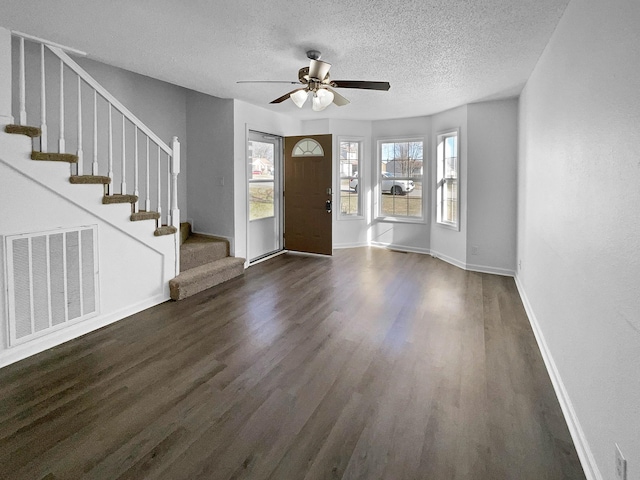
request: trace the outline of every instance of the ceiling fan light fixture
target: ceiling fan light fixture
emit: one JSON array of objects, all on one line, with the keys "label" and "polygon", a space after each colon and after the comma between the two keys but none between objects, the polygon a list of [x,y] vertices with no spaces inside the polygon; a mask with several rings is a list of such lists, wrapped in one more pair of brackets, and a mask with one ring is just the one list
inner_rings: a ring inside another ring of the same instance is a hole
[{"label": "ceiling fan light fixture", "polygon": [[334,97],[333,93],[325,89],[320,89],[314,93],[312,100],[312,109],[315,111],[321,111],[328,107],[333,101]]},{"label": "ceiling fan light fixture", "polygon": [[308,97],[308,93],[310,93],[306,90],[302,89],[295,92],[290,95],[291,100],[293,101],[298,108],[302,108]]}]

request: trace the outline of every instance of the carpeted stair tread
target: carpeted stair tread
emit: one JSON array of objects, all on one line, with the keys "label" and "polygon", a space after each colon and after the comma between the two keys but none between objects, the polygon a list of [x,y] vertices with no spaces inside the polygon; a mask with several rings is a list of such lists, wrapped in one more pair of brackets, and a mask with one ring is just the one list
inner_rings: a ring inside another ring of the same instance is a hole
[{"label": "carpeted stair tread", "polygon": [[225,258],[201,265],[186,271],[169,281],[170,295],[173,300],[180,300],[241,275],[244,273],[244,259],[233,257],[225,257]]},{"label": "carpeted stair tread", "polygon": [[229,245],[227,240],[221,238],[197,234],[191,234],[185,242],[180,246],[180,271],[183,272],[203,264],[212,262],[229,256]]},{"label": "carpeted stair tread", "polygon": [[39,152],[33,151],[31,155],[31,160],[48,161],[54,161],[72,163],[78,163],[78,158],[76,155],[64,153],[57,153]]},{"label": "carpeted stair tread", "polygon": [[111,179],[107,176],[83,175],[79,176],[75,175],[70,177],[70,183],[75,184],[111,184]]},{"label": "carpeted stair tread", "polygon": [[135,203],[138,199],[137,195],[121,194],[117,194],[113,195],[104,195],[102,201],[103,204],[112,204],[131,203]]},{"label": "carpeted stair tread", "polygon": [[37,127],[11,124],[5,126],[5,132],[12,134],[20,134],[25,135],[32,138],[39,137],[41,136],[41,129]]},{"label": "carpeted stair tread", "polygon": [[180,222],[181,242],[181,246],[191,234],[191,224],[188,222],[182,222],[181,224]]},{"label": "carpeted stair tread", "polygon": [[159,227],[154,231],[154,236],[158,236],[171,235],[177,233],[177,228],[172,226],[165,226],[167,225]]},{"label": "carpeted stair tread", "polygon": [[160,214],[159,212],[151,211],[141,211],[133,213],[130,217],[130,221],[156,220],[160,218]]}]

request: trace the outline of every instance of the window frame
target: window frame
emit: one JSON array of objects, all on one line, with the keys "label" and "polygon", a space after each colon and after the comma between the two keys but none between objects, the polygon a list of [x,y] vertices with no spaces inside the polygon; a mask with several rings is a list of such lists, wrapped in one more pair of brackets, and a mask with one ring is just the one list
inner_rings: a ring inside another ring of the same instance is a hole
[{"label": "window frame", "polygon": [[[367,187],[365,180],[365,141],[364,137],[354,136],[339,136],[337,139],[337,152],[336,156],[337,162],[336,168],[337,176],[337,197],[336,201],[337,220],[342,221],[362,220],[365,218],[364,209],[364,203],[361,186]],[[358,143],[358,177],[357,175],[358,183],[357,197],[358,207],[358,214],[355,215],[343,214],[341,207],[341,181],[343,177],[341,170],[340,145],[345,142]]]},{"label": "window frame", "polygon": [[[460,231],[461,191],[461,153],[460,128],[458,127],[437,132],[435,138],[434,161],[435,165],[434,178],[434,198],[435,220],[436,224],[442,227],[456,231]],[[442,160],[439,159],[439,152],[440,144],[444,145],[445,138],[456,136],[456,148],[457,152],[456,159],[456,166],[455,170],[456,174],[457,189],[456,194],[456,222],[451,222],[443,220],[443,210],[446,204],[443,199],[439,201],[440,188],[441,183],[445,180],[438,177],[438,169],[440,166],[440,161],[442,161],[442,171],[445,172],[445,160],[443,152]]]},{"label": "window frame", "polygon": [[[246,172],[247,180],[246,184],[247,192],[247,218],[248,222],[256,222],[267,219],[277,219],[280,207],[281,183],[279,179],[274,174],[272,179],[253,179],[253,170],[249,167],[250,161],[253,157],[249,150],[249,143],[252,142],[273,144],[274,148],[274,172],[281,168],[280,166],[275,164],[278,153],[278,149],[283,147],[278,144],[283,143],[275,136],[273,136],[275,140],[273,143],[269,142],[261,142],[257,140],[251,140],[248,136],[252,133],[257,135],[270,136],[272,135],[250,130],[247,136],[247,153]],[[251,184],[267,184],[272,182],[274,195],[273,198],[273,214],[267,216],[256,218],[251,218]]]},{"label": "window frame", "polygon": [[[375,173],[376,177],[373,186],[375,202],[375,207],[374,211],[376,220],[385,222],[400,223],[425,224],[427,220],[426,209],[428,186],[426,182],[428,178],[428,165],[427,161],[428,157],[428,144],[426,136],[416,135],[410,136],[401,136],[379,137],[376,140],[377,153]],[[423,157],[422,176],[421,180],[422,185],[421,206],[421,216],[386,215],[382,213],[382,187],[381,183],[382,171],[382,144],[387,143],[404,143],[407,142],[422,142]]]}]

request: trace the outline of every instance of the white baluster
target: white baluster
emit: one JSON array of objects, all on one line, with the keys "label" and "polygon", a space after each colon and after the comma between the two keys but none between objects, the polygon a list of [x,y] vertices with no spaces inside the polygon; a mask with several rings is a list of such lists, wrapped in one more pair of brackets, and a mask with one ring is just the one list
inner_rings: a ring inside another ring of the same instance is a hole
[{"label": "white baluster", "polygon": [[125,195],[127,191],[126,188],[126,162],[125,133],[125,117],[123,113],[122,118],[122,144],[121,167],[121,176],[122,180],[121,185],[121,194]]},{"label": "white baluster", "polygon": [[180,172],[180,144],[177,137],[173,137],[172,142],[171,174],[172,178],[172,185],[171,194],[172,198],[171,207],[171,219],[173,227],[180,228],[180,212],[178,206],[178,175]]},{"label": "white baluster", "polygon": [[149,138],[150,137],[146,136],[146,192],[145,207],[145,211],[149,212],[151,208],[150,193],[150,157],[149,142]]},{"label": "white baluster", "polygon": [[112,113],[112,107],[110,102],[108,105],[108,129],[109,127],[108,136],[108,175],[111,180],[108,190],[108,194],[111,195],[113,191],[113,180],[114,176],[113,171],[113,136]]},{"label": "white baluster", "polygon": [[26,80],[24,68],[24,38],[20,37],[20,65],[19,67],[20,77],[18,85],[18,94],[20,101],[20,125],[27,125],[27,106],[26,85],[27,81]]},{"label": "white baluster", "polygon": [[171,189],[171,164],[170,160],[171,160],[169,156],[167,156],[167,196],[166,200],[167,204],[167,225],[172,225],[171,220],[171,193],[170,195]]},{"label": "white baluster", "polygon": [[78,74],[77,78],[78,94],[78,129],[77,152],[78,159],[77,168],[77,175],[83,175],[83,137],[82,114],[81,84],[81,78]]},{"label": "white baluster", "polygon": [[46,93],[45,70],[45,45],[41,44],[41,90],[41,125],[40,148],[42,152],[47,152],[47,135],[46,112]]},{"label": "white baluster", "polygon": [[160,146],[158,146],[157,157],[157,197],[157,211],[160,215],[159,224],[162,225],[162,219],[161,196],[161,151]]},{"label": "white baluster", "polygon": [[98,148],[97,117],[97,92],[95,89],[93,92],[93,156],[92,171],[92,175],[98,175]]},{"label": "white baluster", "polygon": [[[138,128],[136,124],[134,131],[134,147],[135,151],[134,156],[134,194],[137,198],[139,195],[139,165],[138,142]],[[139,212],[139,201],[137,200],[134,205],[134,212]]]},{"label": "white baluster", "polygon": [[25,55],[24,38],[21,37],[19,41],[20,42],[19,67],[19,110],[20,108],[19,117],[19,125],[26,125],[27,121],[26,112],[26,85],[25,62]]},{"label": "white baluster", "polygon": [[59,149],[59,153],[65,153],[64,124],[64,64],[62,60],[60,60],[60,116],[59,143],[58,147]]}]

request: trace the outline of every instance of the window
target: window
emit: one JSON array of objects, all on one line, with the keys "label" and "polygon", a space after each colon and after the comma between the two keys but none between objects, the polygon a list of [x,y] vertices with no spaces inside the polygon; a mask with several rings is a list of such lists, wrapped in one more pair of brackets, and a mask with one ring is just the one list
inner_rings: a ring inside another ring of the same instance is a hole
[{"label": "window", "polygon": [[360,187],[359,181],[362,149],[362,142],[348,140],[339,142],[339,166],[340,204],[339,217],[346,217],[361,216]]},{"label": "window", "polygon": [[437,223],[459,229],[459,192],[458,131],[456,130],[438,135],[437,140],[436,163],[437,161],[436,176],[436,217]]},{"label": "window", "polygon": [[305,156],[324,156],[324,152],[321,145],[316,141],[310,138],[306,138],[301,140],[295,145],[293,149],[292,156],[296,157]]},{"label": "window", "polygon": [[380,217],[395,217],[419,219],[423,218],[423,197],[422,193],[423,179],[423,158],[424,142],[420,139],[378,141],[379,151],[379,201],[378,212]]},{"label": "window", "polygon": [[248,167],[249,177],[249,182],[248,186],[249,194],[249,220],[252,221],[270,217],[274,217],[275,204],[274,187],[274,161],[275,147],[274,143],[261,142],[249,140],[248,144],[249,156],[249,163]]}]

